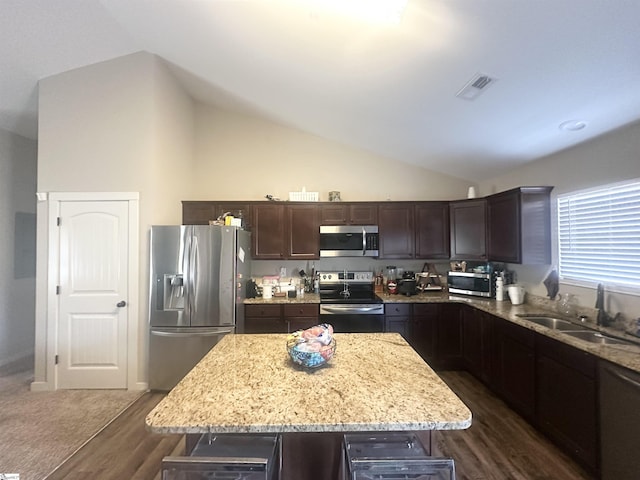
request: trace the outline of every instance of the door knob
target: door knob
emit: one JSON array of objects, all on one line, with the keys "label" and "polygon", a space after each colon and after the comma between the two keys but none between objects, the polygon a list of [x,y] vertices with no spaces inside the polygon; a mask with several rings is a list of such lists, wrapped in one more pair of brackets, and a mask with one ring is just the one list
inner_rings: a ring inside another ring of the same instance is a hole
[{"label": "door knob", "polygon": [[126,306],[126,302],[125,301],[121,301],[116,304],[117,307],[121,308]]}]

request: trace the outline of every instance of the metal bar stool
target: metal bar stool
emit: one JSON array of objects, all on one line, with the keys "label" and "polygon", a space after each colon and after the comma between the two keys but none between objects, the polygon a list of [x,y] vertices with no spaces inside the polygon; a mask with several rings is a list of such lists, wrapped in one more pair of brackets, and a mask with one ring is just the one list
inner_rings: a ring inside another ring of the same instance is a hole
[{"label": "metal bar stool", "polygon": [[213,479],[228,480],[276,480],[280,479],[281,461],[281,443],[280,436],[276,434],[203,434],[189,456],[168,456],[163,459],[161,468],[162,480],[209,480]]},{"label": "metal bar stool", "polygon": [[374,480],[397,479],[432,480],[455,480],[455,467],[453,459],[429,456],[420,441],[414,433],[397,432],[395,433],[345,434],[343,444],[344,454],[342,471],[344,480]]}]

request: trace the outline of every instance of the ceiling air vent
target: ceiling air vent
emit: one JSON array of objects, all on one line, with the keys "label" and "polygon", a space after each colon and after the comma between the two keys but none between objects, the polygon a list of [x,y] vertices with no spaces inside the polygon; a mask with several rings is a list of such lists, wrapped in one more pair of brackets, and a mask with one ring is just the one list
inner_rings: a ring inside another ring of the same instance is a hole
[{"label": "ceiling air vent", "polygon": [[465,86],[457,92],[456,96],[468,100],[473,100],[476,98],[492,84],[497,80],[485,74],[478,73],[467,82]]}]

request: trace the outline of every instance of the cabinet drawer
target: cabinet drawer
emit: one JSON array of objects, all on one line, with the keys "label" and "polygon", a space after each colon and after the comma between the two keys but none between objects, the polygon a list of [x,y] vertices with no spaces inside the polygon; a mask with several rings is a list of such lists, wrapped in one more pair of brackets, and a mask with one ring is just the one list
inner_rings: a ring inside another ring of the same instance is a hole
[{"label": "cabinet drawer", "polygon": [[281,313],[281,305],[268,305],[252,304],[245,306],[245,316],[248,317],[258,318],[267,317],[280,317]]},{"label": "cabinet drawer", "polygon": [[285,318],[290,317],[317,317],[319,312],[319,308],[318,304],[285,304],[284,307],[284,314]]},{"label": "cabinet drawer", "polygon": [[411,315],[411,304],[408,303],[404,304],[389,304],[385,305],[385,314],[388,316],[400,316],[398,315],[406,316]]}]

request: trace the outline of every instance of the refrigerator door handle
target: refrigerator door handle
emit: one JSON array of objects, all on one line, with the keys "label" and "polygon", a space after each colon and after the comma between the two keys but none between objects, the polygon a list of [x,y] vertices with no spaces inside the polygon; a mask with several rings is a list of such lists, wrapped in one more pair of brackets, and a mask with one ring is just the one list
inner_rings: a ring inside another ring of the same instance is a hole
[{"label": "refrigerator door handle", "polygon": [[193,337],[206,337],[217,336],[221,335],[230,334],[234,332],[233,328],[229,329],[223,329],[200,331],[185,331],[172,331],[152,329],[151,331],[151,335],[166,337],[182,338]]}]

